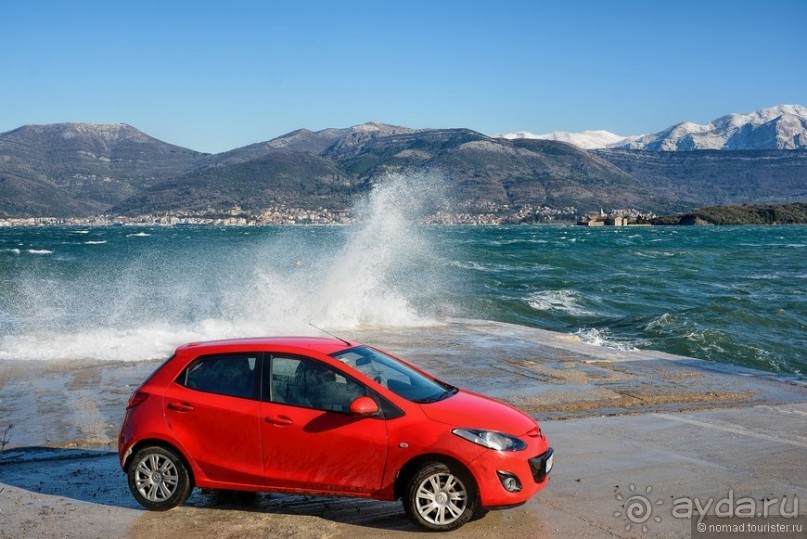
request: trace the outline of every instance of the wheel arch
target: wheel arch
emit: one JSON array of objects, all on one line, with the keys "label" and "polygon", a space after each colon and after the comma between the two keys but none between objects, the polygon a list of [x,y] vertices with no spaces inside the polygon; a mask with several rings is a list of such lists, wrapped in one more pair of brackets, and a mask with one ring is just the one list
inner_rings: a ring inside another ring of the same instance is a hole
[{"label": "wheel arch", "polygon": [[478,481],[468,466],[456,458],[440,453],[429,453],[414,457],[405,463],[397,474],[393,489],[393,494],[395,499],[400,499],[405,495],[408,482],[421,466],[429,462],[440,462],[450,467],[456,468],[464,471],[473,482],[472,488],[478,499],[479,491]]},{"label": "wheel arch", "polygon": [[131,447],[123,464],[123,469],[128,473],[129,466],[134,456],[140,450],[145,447],[156,446],[176,453],[183,462],[188,472],[191,488],[195,488],[196,482],[194,469],[186,455],[175,445],[165,440],[157,438],[147,438],[139,441]]}]

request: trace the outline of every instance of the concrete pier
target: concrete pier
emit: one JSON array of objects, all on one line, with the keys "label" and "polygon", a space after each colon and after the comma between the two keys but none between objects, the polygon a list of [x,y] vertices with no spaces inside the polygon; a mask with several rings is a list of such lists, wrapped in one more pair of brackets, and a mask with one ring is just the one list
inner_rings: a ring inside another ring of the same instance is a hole
[{"label": "concrete pier", "polygon": [[[587,345],[568,335],[485,321],[453,320],[437,327],[351,331],[340,336],[378,346],[420,365],[450,383],[513,403],[538,419],[556,451],[556,465],[547,488],[521,508],[491,512],[453,534],[462,537],[690,537],[692,523],[684,513],[689,502],[696,522],[699,508],[753,503],[756,513],[791,514],[795,506],[800,517],[787,522],[807,522],[807,382],[653,351],[623,351]],[[231,495],[196,491],[184,506],[165,513],[151,513],[138,509],[112,451],[127,397],[159,362],[4,362],[0,362],[0,431],[13,422],[0,466],[0,537],[137,537],[149,534],[195,537],[277,536],[300,537],[401,537],[415,530],[404,515],[400,504],[339,498],[266,495]]]}]

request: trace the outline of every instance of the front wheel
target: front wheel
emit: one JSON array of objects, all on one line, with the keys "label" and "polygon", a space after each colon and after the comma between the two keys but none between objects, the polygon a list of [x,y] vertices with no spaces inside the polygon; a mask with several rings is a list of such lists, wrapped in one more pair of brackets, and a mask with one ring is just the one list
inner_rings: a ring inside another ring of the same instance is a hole
[{"label": "front wheel", "polygon": [[131,492],[136,500],[147,509],[155,511],[164,511],[180,505],[188,498],[192,489],[189,472],[184,462],[176,452],[159,446],[151,446],[140,449],[132,458],[128,468],[128,484]]},{"label": "front wheel", "polygon": [[458,528],[468,522],[474,515],[478,501],[475,485],[469,474],[463,470],[456,469],[440,462],[430,462],[422,466],[410,479],[407,489],[407,494],[403,501],[405,510],[410,519],[420,527],[433,531],[448,531]]}]

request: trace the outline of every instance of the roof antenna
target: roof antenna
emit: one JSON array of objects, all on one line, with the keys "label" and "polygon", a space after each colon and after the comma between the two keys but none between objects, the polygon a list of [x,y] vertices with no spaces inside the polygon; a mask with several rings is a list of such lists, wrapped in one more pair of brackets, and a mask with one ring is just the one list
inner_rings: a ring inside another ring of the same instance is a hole
[{"label": "roof antenna", "polygon": [[317,326],[310,322],[309,321],[309,325],[338,340],[339,340],[344,343],[348,346],[352,346],[352,343],[342,338],[337,336],[332,333],[325,330]]}]

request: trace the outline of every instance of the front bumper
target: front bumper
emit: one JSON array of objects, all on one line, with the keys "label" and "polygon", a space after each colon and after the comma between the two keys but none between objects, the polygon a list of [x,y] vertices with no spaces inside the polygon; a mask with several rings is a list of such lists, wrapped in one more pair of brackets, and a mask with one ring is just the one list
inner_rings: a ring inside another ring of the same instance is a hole
[{"label": "front bumper", "polygon": [[[554,461],[554,452],[551,447],[543,446],[543,451],[535,456],[535,448],[529,448],[523,451],[512,452],[500,451],[488,451],[471,463],[471,470],[478,483],[481,505],[487,508],[511,506],[522,504],[546,486]],[[505,487],[502,477],[513,476],[518,480],[521,488],[515,491],[509,490]]]}]

